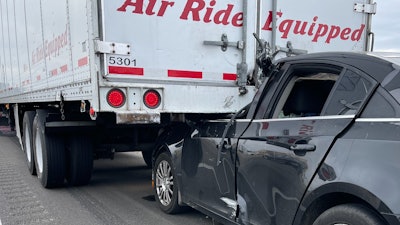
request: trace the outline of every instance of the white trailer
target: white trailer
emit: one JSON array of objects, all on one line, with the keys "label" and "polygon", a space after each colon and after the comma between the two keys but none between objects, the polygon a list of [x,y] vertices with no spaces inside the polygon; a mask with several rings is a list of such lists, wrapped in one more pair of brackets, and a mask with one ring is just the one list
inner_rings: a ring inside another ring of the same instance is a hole
[{"label": "white trailer", "polygon": [[135,150],[142,151],[146,162],[151,165],[151,149],[161,129],[174,122],[184,121],[188,117],[199,116],[204,117],[235,112],[251,101],[257,89],[257,80],[261,78],[256,58],[266,54],[275,56],[285,51],[287,55],[305,52],[332,51],[363,51],[369,49],[371,32],[370,26],[371,16],[376,10],[376,4],[369,0],[340,0],[330,1],[306,0],[301,2],[290,0],[269,1],[265,0],[140,0],[0,0],[0,103],[10,114],[11,125],[15,127],[26,155],[29,169],[32,174],[37,174],[44,187],[53,187],[62,185],[65,179],[72,185],[81,185],[89,182],[94,158],[111,157],[114,152]]}]

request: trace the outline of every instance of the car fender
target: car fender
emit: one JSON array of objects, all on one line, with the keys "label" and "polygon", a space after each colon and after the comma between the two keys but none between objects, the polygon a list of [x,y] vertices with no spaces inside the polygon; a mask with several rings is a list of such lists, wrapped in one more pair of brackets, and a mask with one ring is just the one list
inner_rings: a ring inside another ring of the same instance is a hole
[{"label": "car fender", "polygon": [[[322,204],[321,210],[340,204],[353,202],[362,203],[382,214],[389,224],[400,224],[395,215],[399,216],[400,211],[400,207],[398,203],[400,196],[390,196],[394,193],[399,193],[400,186],[400,174],[395,174],[398,169],[397,161],[399,157],[389,157],[376,149],[377,146],[384,146],[388,147],[386,150],[390,149],[390,144],[382,145],[382,143],[374,143],[366,140],[338,139],[316,173],[308,188],[300,205],[294,224],[299,224],[316,204]],[[399,179],[387,179],[387,177],[393,178],[398,176]]]},{"label": "car fender", "polygon": [[184,139],[187,134],[190,130],[189,126],[183,123],[178,123],[167,127],[161,131],[156,143],[153,153],[152,157],[154,162],[157,157],[162,153],[165,152],[171,157],[172,165],[177,175],[176,179],[178,188],[178,202],[180,205],[184,205],[182,201],[181,192],[182,178],[181,159]]}]

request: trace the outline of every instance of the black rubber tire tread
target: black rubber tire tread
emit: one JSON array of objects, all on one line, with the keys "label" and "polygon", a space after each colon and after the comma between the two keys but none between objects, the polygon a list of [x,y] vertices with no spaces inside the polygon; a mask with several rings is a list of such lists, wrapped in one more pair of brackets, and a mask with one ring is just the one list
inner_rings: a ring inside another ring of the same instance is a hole
[{"label": "black rubber tire tread", "polygon": [[[154,184],[154,193],[156,201],[161,210],[169,214],[175,214],[181,212],[186,208],[184,207],[179,205],[178,202],[178,192],[177,177],[175,171],[173,167],[171,157],[166,153],[164,152],[157,156],[154,166],[153,170]],[[166,206],[161,203],[159,198],[158,197],[156,188],[157,186],[156,172],[159,165],[164,160],[168,162],[171,167],[171,169],[173,177],[174,182],[172,199],[170,204]]]},{"label": "black rubber tire tread", "polygon": [[152,168],[152,151],[142,151],[142,156],[144,161],[145,161],[147,168]]},{"label": "black rubber tire tread", "polygon": [[37,175],[43,187],[48,188],[52,188],[59,187],[64,185],[66,169],[65,156],[65,148],[64,139],[60,136],[52,134],[46,134],[44,125],[45,121],[45,117],[48,113],[38,110],[33,123],[34,139],[34,143],[36,143],[36,137],[39,136],[41,142],[43,158],[43,170],[41,173],[38,168],[38,157],[37,153],[36,144],[34,144],[35,158],[35,163]]},{"label": "black rubber tire tread", "polygon": [[91,178],[93,166],[93,144],[90,137],[83,136],[74,136],[69,139],[69,146],[67,155],[68,159],[67,175],[66,176],[67,180],[70,185],[78,186],[85,185],[89,183]]},{"label": "black rubber tire tread", "polygon": [[[34,111],[27,111],[24,113],[23,120],[23,133],[22,140],[23,148],[25,152],[26,156],[26,160],[28,168],[29,171],[31,175],[36,175],[35,161],[34,158],[34,148],[33,141],[34,143],[33,134],[33,121],[36,114],[36,112]],[[30,142],[31,143],[25,143],[27,142],[26,138],[28,135]],[[30,154],[30,156],[31,160],[29,162],[28,156],[26,155]],[[30,153],[28,152],[27,151],[28,147],[30,149]]]},{"label": "black rubber tire tread", "polygon": [[335,206],[327,210],[320,215],[315,221],[312,225],[329,225],[338,224],[359,225],[382,225],[384,224],[377,214],[377,213],[363,205],[359,204],[344,204],[342,205]]}]

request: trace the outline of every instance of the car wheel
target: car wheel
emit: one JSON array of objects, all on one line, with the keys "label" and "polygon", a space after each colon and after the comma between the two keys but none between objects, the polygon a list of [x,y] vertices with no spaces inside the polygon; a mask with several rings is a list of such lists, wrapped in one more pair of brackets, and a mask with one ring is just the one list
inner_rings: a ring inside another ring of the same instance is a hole
[{"label": "car wheel", "polygon": [[67,155],[68,159],[67,164],[67,171],[66,178],[69,184],[76,186],[84,185],[88,184],[91,178],[92,171],[93,167],[93,144],[90,138],[83,136],[75,136],[70,139],[69,144]]},{"label": "car wheel", "polygon": [[33,135],[33,122],[35,115],[35,111],[28,111],[24,113],[23,122],[23,136],[22,140],[23,144],[23,148],[26,154],[26,159],[28,167],[30,174],[35,175],[36,175],[35,162],[34,163],[33,144],[33,139],[32,141]]},{"label": "car wheel", "polygon": [[178,203],[178,187],[176,181],[176,176],[175,171],[173,167],[171,157],[166,153],[161,153],[157,158],[153,169],[154,185],[155,197],[158,204],[161,209],[165,212],[171,214],[181,211],[182,207]]},{"label": "car wheel", "polygon": [[35,164],[37,175],[43,187],[48,188],[52,188],[61,186],[64,182],[65,176],[65,147],[63,138],[57,135],[53,134],[45,133],[45,119],[47,112],[39,110],[38,111],[33,122],[33,127],[34,137],[33,135],[34,146]]},{"label": "car wheel", "polygon": [[331,208],[322,213],[315,221],[312,225],[383,225],[382,221],[376,213],[368,208],[360,204],[345,204],[343,205],[339,205]]}]

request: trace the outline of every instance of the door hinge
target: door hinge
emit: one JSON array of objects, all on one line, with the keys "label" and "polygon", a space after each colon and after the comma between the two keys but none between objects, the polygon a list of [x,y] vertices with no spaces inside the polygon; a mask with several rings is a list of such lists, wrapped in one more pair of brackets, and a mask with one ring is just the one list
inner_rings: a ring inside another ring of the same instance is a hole
[{"label": "door hinge", "polygon": [[356,12],[370,14],[376,14],[377,6],[377,4],[375,3],[371,4],[355,3],[354,6],[354,11]]},{"label": "door hinge", "polygon": [[98,53],[114,54],[123,55],[130,55],[131,53],[131,46],[128,44],[124,43],[108,42],[97,40],[95,40],[95,52]]},{"label": "door hinge", "polygon": [[282,52],[286,53],[286,56],[290,56],[297,55],[307,54],[308,52],[307,50],[301,49],[297,49],[293,48],[291,41],[288,41],[285,47],[276,46],[276,52],[274,52],[273,57],[280,52]]},{"label": "door hinge", "polygon": [[203,43],[204,45],[208,45],[221,46],[221,50],[225,52],[226,51],[228,46],[231,47],[235,47],[238,49],[244,49],[244,41],[230,42],[228,40],[227,34],[222,34],[221,39],[221,41],[204,41]]}]

